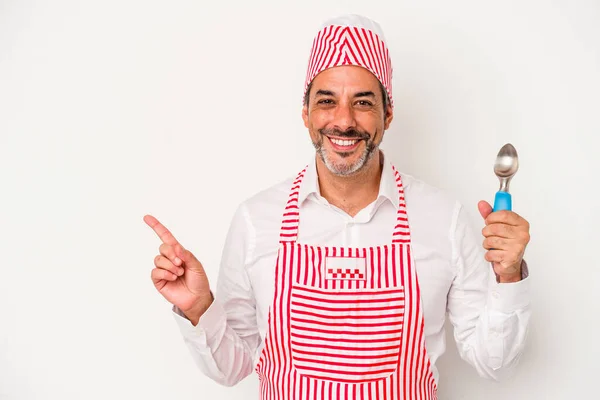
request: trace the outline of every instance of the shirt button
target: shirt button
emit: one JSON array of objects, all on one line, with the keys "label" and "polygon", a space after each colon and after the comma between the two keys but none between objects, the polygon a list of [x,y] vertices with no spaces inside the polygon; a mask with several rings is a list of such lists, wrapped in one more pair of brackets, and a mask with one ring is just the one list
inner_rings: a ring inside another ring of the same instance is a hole
[{"label": "shirt button", "polygon": [[492,296],[496,299],[498,299],[500,296],[498,292],[497,291],[493,291],[492,294]]}]

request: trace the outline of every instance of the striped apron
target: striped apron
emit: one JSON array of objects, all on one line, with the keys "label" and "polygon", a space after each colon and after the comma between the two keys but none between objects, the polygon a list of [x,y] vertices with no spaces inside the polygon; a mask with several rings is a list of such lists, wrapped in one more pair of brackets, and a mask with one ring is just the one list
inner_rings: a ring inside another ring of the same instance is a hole
[{"label": "striped apron", "polygon": [[299,174],[293,184],[284,213],[276,268],[274,300],[269,313],[267,334],[256,368],[259,380],[260,395],[262,400],[349,399],[390,399],[423,400],[436,399],[437,388],[425,347],[423,311],[420,298],[420,291],[411,250],[410,233],[402,183],[399,173],[394,169],[399,193],[399,205],[396,224],[390,243],[377,247],[359,248],[314,246],[297,243],[299,216],[298,194],[305,170]]}]

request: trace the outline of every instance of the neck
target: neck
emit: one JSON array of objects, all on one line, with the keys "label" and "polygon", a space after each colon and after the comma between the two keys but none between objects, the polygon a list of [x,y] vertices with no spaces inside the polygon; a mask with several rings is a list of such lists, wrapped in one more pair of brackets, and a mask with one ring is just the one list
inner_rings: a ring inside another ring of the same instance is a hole
[{"label": "neck", "polygon": [[383,155],[378,150],[365,165],[357,172],[349,176],[339,176],[332,173],[318,156],[316,165],[320,190],[321,194],[328,202],[344,211],[349,215],[353,217],[361,210],[374,201],[378,196],[382,170]]}]

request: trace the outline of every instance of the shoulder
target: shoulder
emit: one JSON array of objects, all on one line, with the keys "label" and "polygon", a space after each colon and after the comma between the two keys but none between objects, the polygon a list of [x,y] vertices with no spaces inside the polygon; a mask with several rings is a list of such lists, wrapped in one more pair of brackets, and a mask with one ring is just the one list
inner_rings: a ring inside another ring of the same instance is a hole
[{"label": "shoulder", "polygon": [[272,236],[277,239],[274,243],[278,243],[278,236],[285,208],[295,177],[290,175],[289,177],[270,186],[256,192],[241,202],[238,209],[238,215],[243,215],[247,228],[256,236],[258,241],[265,236]]},{"label": "shoulder", "polygon": [[277,213],[278,216],[281,216],[290,193],[295,177],[290,175],[289,177],[255,193],[241,202],[240,206],[246,209],[249,214],[254,216],[262,214],[266,214]]},{"label": "shoulder", "polygon": [[415,229],[421,226],[428,227],[428,231],[434,230],[445,236],[454,229],[458,215],[463,205],[458,201],[456,197],[446,190],[435,186],[408,174],[400,172],[400,174],[405,191],[405,197],[409,218],[414,221]]},{"label": "shoulder", "polygon": [[430,206],[435,206],[436,208],[440,208],[444,211],[453,210],[458,204],[458,200],[449,191],[430,184],[409,174],[400,172],[400,174],[405,191],[405,195],[407,206],[409,202],[416,203],[424,203]]},{"label": "shoulder", "polygon": [[257,192],[244,200],[240,203],[234,219],[233,226],[240,227],[243,231],[243,236],[248,239],[248,245],[246,262],[250,265],[254,265],[257,260],[274,254],[277,250],[279,242],[279,237],[280,229],[285,208],[295,176],[291,176],[285,179]]}]

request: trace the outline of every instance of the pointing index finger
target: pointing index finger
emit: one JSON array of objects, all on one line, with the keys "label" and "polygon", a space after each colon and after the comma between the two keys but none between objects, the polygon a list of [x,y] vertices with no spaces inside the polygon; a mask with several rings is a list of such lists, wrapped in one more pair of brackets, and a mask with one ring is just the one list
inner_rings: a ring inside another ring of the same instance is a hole
[{"label": "pointing index finger", "polygon": [[170,231],[161,223],[154,217],[150,215],[144,216],[144,220],[148,226],[150,226],[158,236],[163,242],[170,245],[174,245],[178,244],[178,242]]}]

